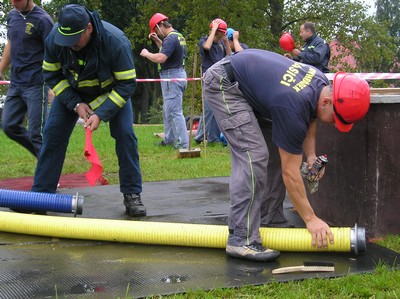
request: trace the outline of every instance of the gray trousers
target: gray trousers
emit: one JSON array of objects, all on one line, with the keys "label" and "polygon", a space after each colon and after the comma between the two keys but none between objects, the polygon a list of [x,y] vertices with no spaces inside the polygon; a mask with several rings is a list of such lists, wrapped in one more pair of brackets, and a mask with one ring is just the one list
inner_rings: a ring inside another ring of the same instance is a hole
[{"label": "gray trousers", "polygon": [[[281,206],[284,198],[279,198],[280,203],[270,205],[275,199],[266,198],[271,193],[268,186],[268,178],[269,152],[267,143],[263,135],[261,128],[252,108],[239,90],[237,82],[231,83],[227,76],[222,64],[226,63],[229,59],[223,59],[208,69],[203,78],[203,96],[207,99],[219,126],[229,144],[231,156],[230,198],[231,202],[228,221],[229,232],[228,245],[239,246],[257,243],[261,243],[259,229],[261,222],[261,215],[266,218],[271,218],[273,211],[266,211],[262,212],[262,208]],[[271,131],[264,127],[265,134]]]}]

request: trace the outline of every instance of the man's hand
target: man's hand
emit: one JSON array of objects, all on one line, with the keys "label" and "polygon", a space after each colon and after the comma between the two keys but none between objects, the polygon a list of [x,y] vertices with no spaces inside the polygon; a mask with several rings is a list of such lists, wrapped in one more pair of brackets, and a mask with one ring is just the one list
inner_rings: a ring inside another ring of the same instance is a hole
[{"label": "man's hand", "polygon": [[94,114],[94,112],[90,107],[90,106],[85,103],[79,103],[79,104],[76,109],[76,112],[79,116],[81,118],[86,122],[88,119],[90,115]]},{"label": "man's hand", "polygon": [[98,115],[95,114],[91,114],[87,120],[84,125],[84,128],[90,127],[91,131],[95,131],[98,128],[101,121],[101,120]]},{"label": "man's hand", "polygon": [[315,216],[310,220],[306,223],[307,228],[309,231],[312,237],[312,246],[316,247],[317,245],[318,249],[327,248],[328,244],[328,240],[330,244],[334,244],[334,237],[328,225],[323,221],[319,218]]},{"label": "man's hand", "polygon": [[212,26],[212,31],[216,32],[218,28],[220,23],[221,23],[221,20],[219,19],[215,19],[214,21],[213,19]]},{"label": "man's hand", "polygon": [[293,59],[293,56],[292,55],[288,53],[284,53],[284,56],[290,59]]},{"label": "man's hand", "polygon": [[148,38],[155,42],[159,41],[161,42],[160,38],[158,36],[154,31],[152,34],[151,32],[148,36]]},{"label": "man's hand", "polygon": [[298,49],[294,48],[291,52],[291,53],[293,56],[297,56],[302,52]]},{"label": "man's hand", "polygon": [[2,72],[0,72],[0,80],[4,80],[4,76]]},{"label": "man's hand", "polygon": [[143,58],[147,58],[147,56],[149,53],[150,52],[146,49],[142,49],[141,53],[140,51],[140,56],[145,57]]}]

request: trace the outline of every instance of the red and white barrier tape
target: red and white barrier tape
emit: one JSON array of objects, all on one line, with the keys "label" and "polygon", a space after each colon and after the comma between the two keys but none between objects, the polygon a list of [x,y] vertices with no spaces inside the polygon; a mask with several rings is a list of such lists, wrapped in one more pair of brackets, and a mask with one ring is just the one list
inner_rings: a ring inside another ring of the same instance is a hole
[{"label": "red and white barrier tape", "polygon": [[[396,79],[400,79],[400,73],[350,73],[366,80],[377,80]],[[325,74],[329,80],[333,80],[335,73],[328,73],[326,74]]]},{"label": "red and white barrier tape", "polygon": [[[351,73],[357,76],[366,80],[379,80],[396,79],[400,79],[400,73]],[[201,78],[172,78],[168,79],[136,79],[137,82],[168,82],[189,81],[199,81],[203,79]],[[330,80],[333,80],[335,73],[325,73],[326,77]],[[0,85],[6,85],[10,83],[10,81],[0,81]]]},{"label": "red and white barrier tape", "polygon": [[173,78],[169,79],[136,79],[137,82],[170,82],[187,81],[197,81],[202,79],[200,78]]},{"label": "red and white barrier tape", "polygon": [[[166,82],[170,82],[187,81],[199,81],[203,79],[199,78],[171,78],[169,79],[136,79],[137,82],[162,82],[162,81]],[[6,85],[10,83],[10,81],[0,81],[0,85]]]}]

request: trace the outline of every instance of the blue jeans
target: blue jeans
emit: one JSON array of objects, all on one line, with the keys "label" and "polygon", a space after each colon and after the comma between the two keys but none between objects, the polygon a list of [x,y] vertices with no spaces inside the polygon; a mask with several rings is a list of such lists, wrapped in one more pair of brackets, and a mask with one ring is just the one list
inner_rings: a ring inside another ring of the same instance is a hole
[{"label": "blue jeans", "polygon": [[[78,118],[77,114],[70,110],[55,97],[52,104],[48,120],[44,130],[42,149],[40,153],[33,184],[32,191],[53,193],[56,192],[58,182],[61,175],[63,165],[69,140]],[[120,110],[109,122],[111,136],[115,139],[115,148],[118,159],[119,169],[120,191],[123,193],[140,194],[142,191],[142,180],[139,162],[139,157],[137,145],[137,139],[134,133],[133,124],[133,117],[131,101],[129,99]],[[82,150],[84,146],[82,143]]]},{"label": "blue jeans", "polygon": [[[11,139],[19,143],[29,151],[36,157],[39,155],[42,143],[42,130],[47,114],[47,89],[44,85],[26,86],[17,86],[11,84],[9,87],[3,109],[2,120],[2,128],[5,134]],[[28,121],[28,129],[23,124],[26,114]]]},{"label": "blue jeans", "polygon": [[[182,105],[183,95],[187,86],[187,81],[168,82],[162,81],[161,84],[163,99],[163,111],[164,131],[165,135],[164,140],[164,144],[171,144],[178,148],[188,148],[189,144],[189,138],[188,136],[185,118],[183,114]],[[179,78],[186,78],[186,71],[182,68],[163,70],[160,73],[160,78],[164,79]]]},{"label": "blue jeans", "polygon": [[220,136],[221,130],[220,130],[216,120],[212,111],[206,99],[202,99],[204,100],[204,120],[202,115],[200,118],[198,129],[196,135],[194,139],[198,142],[202,142],[204,139],[204,124],[205,126],[205,135],[207,142],[220,142]]}]

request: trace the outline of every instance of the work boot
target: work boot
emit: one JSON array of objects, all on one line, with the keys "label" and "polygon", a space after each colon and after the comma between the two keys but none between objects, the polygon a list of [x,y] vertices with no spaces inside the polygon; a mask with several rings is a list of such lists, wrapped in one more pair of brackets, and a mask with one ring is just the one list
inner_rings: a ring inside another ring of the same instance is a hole
[{"label": "work boot", "polygon": [[235,258],[239,258],[254,261],[272,261],[280,256],[280,252],[270,249],[265,248],[260,244],[255,244],[240,246],[234,246],[227,244],[226,251],[227,255]]},{"label": "work boot", "polygon": [[146,209],[142,203],[141,199],[140,194],[124,194],[124,200],[123,202],[126,208],[126,214],[133,217],[138,216],[145,216],[146,214]]}]

